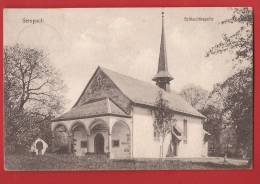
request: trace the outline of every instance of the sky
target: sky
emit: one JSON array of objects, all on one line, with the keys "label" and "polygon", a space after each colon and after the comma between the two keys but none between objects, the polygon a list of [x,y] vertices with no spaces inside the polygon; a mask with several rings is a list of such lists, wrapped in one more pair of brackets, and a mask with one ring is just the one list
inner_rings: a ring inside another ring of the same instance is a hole
[{"label": "sky", "polygon": [[[35,48],[44,49],[48,54],[50,61],[60,73],[63,80],[68,89],[65,96],[68,100],[66,108],[70,108],[76,101],[98,66],[102,66],[138,79],[153,83],[152,78],[156,73],[158,64],[161,30],[161,12],[165,11],[165,30],[168,65],[169,72],[174,78],[170,88],[178,92],[185,86],[191,84],[198,85],[207,90],[211,90],[215,83],[224,81],[228,77],[234,72],[231,65],[232,53],[227,53],[215,56],[205,57],[207,51],[222,39],[223,34],[232,34],[237,30],[239,25],[231,24],[220,24],[221,21],[231,17],[233,11],[229,8],[89,8],[81,9],[4,9],[4,45],[13,45],[17,43],[21,43],[26,46]],[[40,21],[32,23],[27,20],[38,20]],[[205,21],[199,20],[199,18],[208,19]]]}]

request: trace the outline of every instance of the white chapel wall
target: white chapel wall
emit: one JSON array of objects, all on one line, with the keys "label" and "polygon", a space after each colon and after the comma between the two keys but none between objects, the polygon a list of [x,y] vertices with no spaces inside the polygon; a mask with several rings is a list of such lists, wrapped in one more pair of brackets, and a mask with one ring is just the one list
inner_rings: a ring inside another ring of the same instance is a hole
[{"label": "white chapel wall", "polygon": [[160,155],[160,142],[154,140],[154,134],[153,121],[151,113],[152,112],[148,109],[134,106],[133,111],[133,157],[136,158],[158,158]]},{"label": "white chapel wall", "polygon": [[178,157],[201,157],[203,154],[203,149],[204,145],[203,138],[203,127],[202,120],[198,118],[194,117],[177,114],[175,114],[175,118],[177,121],[177,126],[182,132],[183,135],[184,128],[183,121],[186,120],[187,120],[187,141],[186,145],[183,140],[179,143],[178,152]]},{"label": "white chapel wall", "polygon": [[[139,107],[134,107],[133,112],[133,157],[138,158],[158,158],[160,154],[160,142],[155,140],[154,137],[153,119],[152,117],[151,110],[145,108]],[[202,120],[199,118],[184,115],[180,114],[175,114],[174,118],[177,120],[176,124],[179,129],[183,132],[183,120],[187,120],[188,131],[187,140],[187,145],[182,140],[179,144],[177,155],[177,157],[200,157],[205,156],[205,145],[203,141],[203,127]],[[164,144],[164,157],[166,156],[171,138],[168,134],[165,139]]]}]

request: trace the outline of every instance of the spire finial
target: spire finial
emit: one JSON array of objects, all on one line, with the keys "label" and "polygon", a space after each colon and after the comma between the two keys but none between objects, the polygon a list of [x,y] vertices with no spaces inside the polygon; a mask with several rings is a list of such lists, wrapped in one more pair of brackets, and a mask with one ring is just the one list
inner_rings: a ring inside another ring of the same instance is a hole
[{"label": "spire finial", "polygon": [[[164,11],[161,12],[162,16],[162,32],[165,32],[164,31],[164,19],[165,15]],[[163,34],[164,34],[165,33],[163,33]]]}]

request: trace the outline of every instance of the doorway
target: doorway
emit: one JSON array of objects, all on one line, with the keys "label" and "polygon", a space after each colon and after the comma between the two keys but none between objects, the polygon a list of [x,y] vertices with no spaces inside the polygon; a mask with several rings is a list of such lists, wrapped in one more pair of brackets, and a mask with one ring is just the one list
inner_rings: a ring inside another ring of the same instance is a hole
[{"label": "doorway", "polygon": [[103,154],[104,152],[104,136],[101,134],[99,133],[95,136],[94,141],[94,149],[95,153],[99,154]]}]

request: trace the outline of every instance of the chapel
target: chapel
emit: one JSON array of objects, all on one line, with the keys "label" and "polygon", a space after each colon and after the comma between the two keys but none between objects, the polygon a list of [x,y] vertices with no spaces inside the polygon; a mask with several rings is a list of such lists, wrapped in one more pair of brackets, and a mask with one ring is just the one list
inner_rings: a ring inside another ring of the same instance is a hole
[{"label": "chapel", "polygon": [[79,156],[83,156],[89,154],[103,154],[112,159],[147,158],[160,158],[160,139],[156,133],[153,126],[154,120],[154,111],[156,99],[160,90],[162,91],[163,97],[167,100],[176,120],[171,131],[164,141],[163,152],[163,157],[205,157],[208,153],[208,144],[207,142],[209,134],[203,128],[203,124],[205,117],[190,105],[171,88],[170,84],[174,78],[170,73],[168,69],[164,23],[164,13],[162,13],[162,21],[161,40],[159,54],[158,68],[157,72],[152,79],[155,84],[139,80],[134,78],[103,67],[98,67],[87,84],[85,88],[73,107],[67,112],[52,120],[53,146],[53,150],[63,149],[69,153]]}]

